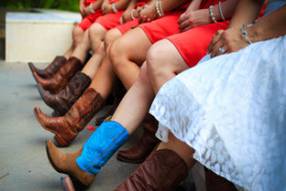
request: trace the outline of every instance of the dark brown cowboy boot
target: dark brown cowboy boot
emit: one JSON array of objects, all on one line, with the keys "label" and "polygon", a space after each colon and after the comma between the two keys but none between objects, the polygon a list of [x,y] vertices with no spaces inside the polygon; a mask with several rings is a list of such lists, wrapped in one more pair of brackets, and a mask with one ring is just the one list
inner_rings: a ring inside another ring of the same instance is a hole
[{"label": "dark brown cowboy boot", "polygon": [[154,117],[149,114],[145,117],[145,118],[142,124],[143,130],[144,130],[143,134],[140,139],[134,146],[129,149],[124,150],[120,150],[117,155],[117,159],[124,162],[133,163],[142,163],[149,155],[157,145],[160,141],[156,138],[155,134],[158,126],[158,123]]},{"label": "dark brown cowboy boot", "polygon": [[104,100],[101,95],[91,88],[88,88],[84,93],[65,115],[61,117],[50,117],[46,115],[38,108],[34,108],[34,112],[37,119],[43,128],[55,134],[55,139],[60,146],[68,146],[76,137],[81,130],[83,130],[86,125],[92,118],[102,107]]},{"label": "dark brown cowboy boot", "polygon": [[45,78],[49,78],[54,74],[66,63],[67,59],[63,56],[58,56],[44,69],[39,69],[35,67],[33,63],[29,62],[28,65],[32,73],[37,73],[40,77]]},{"label": "dark brown cowboy boot", "polygon": [[53,144],[51,140],[49,140],[46,145],[46,150],[48,158],[50,162],[53,167],[57,172],[67,174],[73,179],[79,181],[72,181],[83,187],[87,187],[94,181],[95,177],[95,175],[86,172],[82,170],[77,166],[76,162],[76,158],[81,154],[82,150],[83,149],[80,149],[74,153],[70,153],[66,154],[62,152]]},{"label": "dark brown cowboy boot", "polygon": [[165,149],[162,150],[154,151],[126,180],[115,189],[115,191],[173,191],[177,187],[179,183],[187,177],[188,173],[188,168],[185,162],[178,154],[171,150]]},{"label": "dark brown cowboy boot", "polygon": [[236,187],[230,182],[222,177],[221,177],[218,175],[217,175],[211,171],[205,168],[206,180],[207,191],[237,191]]},{"label": "dark brown cowboy boot", "polygon": [[65,88],[60,91],[56,94],[52,94],[48,91],[44,90],[41,86],[38,86],[39,93],[46,104],[55,110],[58,114],[60,116],[64,115],[89,86],[91,82],[91,81],[90,77],[85,74],[81,72],[78,72],[69,82]]},{"label": "dark brown cowboy boot", "polygon": [[38,74],[34,72],[34,76],[38,84],[38,85],[42,86],[45,90],[49,90],[52,93],[57,93],[57,92],[65,87],[69,81],[75,74],[78,71],[83,67],[83,63],[78,59],[75,57],[71,57],[64,65],[64,66],[59,69],[60,70],[50,78],[49,79],[45,79],[41,78]]}]

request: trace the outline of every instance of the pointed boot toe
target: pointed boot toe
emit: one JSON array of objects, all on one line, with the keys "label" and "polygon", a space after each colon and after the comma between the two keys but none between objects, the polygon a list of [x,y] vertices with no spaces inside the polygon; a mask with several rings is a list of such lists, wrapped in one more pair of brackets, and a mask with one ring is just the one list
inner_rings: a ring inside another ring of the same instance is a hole
[{"label": "pointed boot toe", "polygon": [[40,69],[39,69],[31,62],[29,62],[28,65],[32,73],[34,73],[34,72],[41,76],[42,77],[46,78],[44,77],[46,77],[45,74],[44,70]]},{"label": "pointed boot toe", "polygon": [[78,186],[87,187],[94,181],[95,177],[95,176],[80,169],[76,163],[76,160],[78,156],[80,156],[82,149],[80,149],[77,151],[73,153],[68,153],[66,154],[62,152],[55,146],[51,140],[48,140],[46,146],[46,150],[48,158],[50,163],[57,172],[66,174],[70,176],[72,182]]}]

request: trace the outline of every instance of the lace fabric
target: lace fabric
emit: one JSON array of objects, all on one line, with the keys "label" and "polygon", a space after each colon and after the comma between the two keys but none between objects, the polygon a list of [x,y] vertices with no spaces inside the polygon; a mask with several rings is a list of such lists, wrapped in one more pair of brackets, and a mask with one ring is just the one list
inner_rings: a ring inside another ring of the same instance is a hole
[{"label": "lace fabric", "polygon": [[166,83],[159,91],[149,111],[161,122],[156,135],[163,141],[167,141],[168,133],[172,132],[175,136],[195,149],[194,158],[213,171],[249,191],[286,191],[286,185],[286,136],[286,49],[286,36],[253,44],[238,52],[218,57],[200,64],[196,67],[188,70]]}]

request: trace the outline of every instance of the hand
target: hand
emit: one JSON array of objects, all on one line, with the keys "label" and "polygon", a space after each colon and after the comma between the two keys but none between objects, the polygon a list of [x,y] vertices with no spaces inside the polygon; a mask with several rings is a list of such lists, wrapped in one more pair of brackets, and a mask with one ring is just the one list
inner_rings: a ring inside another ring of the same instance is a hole
[{"label": "hand", "polygon": [[221,30],[217,31],[216,35],[213,37],[212,41],[209,46],[209,52],[211,55],[211,57],[214,57],[225,53],[229,53],[237,51],[248,46],[247,42],[244,40],[240,33],[240,30],[237,28],[230,28],[226,30]]},{"label": "hand", "polygon": [[120,21],[121,23],[122,24],[127,22],[133,20],[132,16],[131,16],[133,13],[134,18],[138,18],[139,17],[139,13],[138,10],[134,9],[130,9],[132,10],[126,10],[121,17]]},{"label": "hand", "polygon": [[208,9],[198,9],[200,10],[190,11],[186,12],[181,15],[178,21],[180,30],[183,32],[188,30],[194,27],[201,26],[199,25],[204,25],[212,23],[211,18],[210,18]]},{"label": "hand", "polygon": [[139,19],[140,23],[147,22],[149,22],[157,18],[157,14],[155,9],[156,8],[150,5],[146,5],[143,9],[140,10],[139,15]]},{"label": "hand", "polygon": [[81,0],[79,5],[80,13],[82,16],[83,17],[87,16],[87,13],[85,11],[85,7],[83,1],[84,0]]},{"label": "hand", "polygon": [[89,6],[85,7],[85,11],[86,15],[89,15],[95,12],[94,9],[94,4],[90,4]]},{"label": "hand", "polygon": [[104,1],[101,7],[103,14],[104,14],[112,13],[113,12],[112,7],[113,6],[106,1]]}]

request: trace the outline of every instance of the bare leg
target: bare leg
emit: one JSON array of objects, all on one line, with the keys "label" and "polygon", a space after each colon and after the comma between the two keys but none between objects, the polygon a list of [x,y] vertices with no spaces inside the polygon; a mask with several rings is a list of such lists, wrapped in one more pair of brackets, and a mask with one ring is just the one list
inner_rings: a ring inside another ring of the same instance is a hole
[{"label": "bare leg", "polygon": [[112,43],[121,36],[121,34],[119,30],[115,29],[113,29],[107,32],[102,32],[104,28],[100,25],[98,24],[94,24],[90,29],[89,31],[91,43],[91,46],[94,53],[90,60],[87,63],[83,69],[82,72],[89,76],[91,78],[93,78],[101,63],[102,59],[106,53]]},{"label": "bare leg", "polygon": [[161,86],[176,75],[181,72],[189,68],[189,67],[185,62],[176,48],[169,40],[162,40],[152,46],[148,52],[147,61],[148,71],[151,83],[152,83],[153,89],[155,93],[157,93]]},{"label": "bare leg", "polygon": [[152,87],[147,74],[146,66],[144,63],[141,70],[138,78],[135,82],[133,86],[131,87],[122,100],[116,110],[112,118],[112,120],[116,121],[123,125],[128,131],[130,134],[135,131],[135,130],[139,125],[142,121],[147,113],[151,103],[154,96],[153,92]]},{"label": "bare leg", "polygon": [[107,98],[111,92],[112,88],[115,78],[115,76],[111,62],[109,58],[109,54],[108,53],[112,42],[119,38],[121,35],[120,31],[116,29],[111,29],[113,30],[108,31],[105,37],[105,42],[106,52],[107,52],[104,57],[102,63],[99,67],[97,72],[94,75],[90,88],[92,88],[98,92],[103,98]]},{"label": "bare leg", "polygon": [[82,40],[84,33],[84,31],[77,25],[73,28],[72,35],[72,44],[70,48],[64,53],[65,58],[68,59],[69,59],[73,52],[75,48],[80,42]]},{"label": "bare leg", "polygon": [[112,118],[114,120],[120,123],[127,128],[131,134],[139,125],[148,111],[151,103],[155,95],[152,86],[153,84],[151,80],[156,79],[154,75],[160,75],[157,73],[157,69],[161,69],[169,75],[159,82],[166,81],[175,75],[188,67],[184,62],[174,46],[167,40],[164,40],[159,42],[152,46],[148,52],[147,57],[147,65],[143,65],[141,69],[139,77],[124,97],[119,105]]},{"label": "bare leg", "polygon": [[194,150],[189,146],[185,143],[179,140],[171,133],[169,133],[168,142],[164,143],[165,142],[161,142],[157,149],[157,150],[168,149],[172,150],[175,152],[185,161],[189,168],[191,168],[195,163],[194,159],[193,161],[193,156]]},{"label": "bare leg", "polygon": [[137,78],[139,74],[141,64],[145,61],[146,55],[148,50],[152,44],[146,35],[141,28],[137,28],[130,31],[123,35],[121,38],[114,42],[111,48],[110,53],[111,58],[114,70],[121,81],[124,85],[126,89],[130,88]]},{"label": "bare leg", "polygon": [[71,57],[75,57],[79,59],[83,63],[85,61],[87,53],[90,48],[90,42],[89,37],[88,30],[84,32],[83,37],[81,41],[75,48],[71,56]]}]

